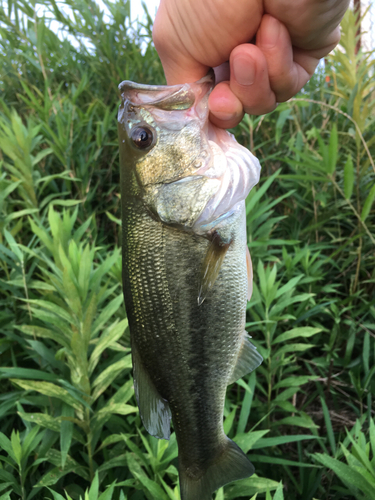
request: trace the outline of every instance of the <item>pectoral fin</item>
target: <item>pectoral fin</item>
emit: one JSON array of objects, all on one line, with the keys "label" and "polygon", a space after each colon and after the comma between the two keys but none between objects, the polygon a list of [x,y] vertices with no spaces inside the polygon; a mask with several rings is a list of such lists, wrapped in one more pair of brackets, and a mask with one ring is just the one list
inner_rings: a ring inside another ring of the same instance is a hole
[{"label": "pectoral fin", "polygon": [[142,421],[147,431],[152,435],[160,439],[170,439],[170,426],[171,414],[168,402],[160,396],[142,363],[136,347],[133,342],[132,348],[134,387],[135,393]]},{"label": "pectoral fin", "polygon": [[203,262],[201,273],[201,278],[198,297],[198,305],[202,304],[206,297],[208,292],[214,284],[217,278],[229,246],[229,244],[222,244],[220,236],[215,234],[209,246]]},{"label": "pectoral fin", "polygon": [[243,333],[243,343],[238,355],[237,362],[231,375],[228,385],[232,383],[246,375],[254,370],[262,363],[263,359],[257,350],[255,346],[251,343],[249,339],[251,338],[245,330]]}]

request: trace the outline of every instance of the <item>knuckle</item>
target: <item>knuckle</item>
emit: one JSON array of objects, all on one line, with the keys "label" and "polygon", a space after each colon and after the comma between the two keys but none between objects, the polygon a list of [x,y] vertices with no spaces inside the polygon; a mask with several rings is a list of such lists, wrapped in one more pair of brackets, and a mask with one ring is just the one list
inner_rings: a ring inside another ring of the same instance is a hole
[{"label": "knuckle", "polygon": [[271,98],[266,102],[258,103],[251,106],[244,107],[244,109],[247,114],[258,115],[268,114],[276,109],[277,105],[275,98]]}]

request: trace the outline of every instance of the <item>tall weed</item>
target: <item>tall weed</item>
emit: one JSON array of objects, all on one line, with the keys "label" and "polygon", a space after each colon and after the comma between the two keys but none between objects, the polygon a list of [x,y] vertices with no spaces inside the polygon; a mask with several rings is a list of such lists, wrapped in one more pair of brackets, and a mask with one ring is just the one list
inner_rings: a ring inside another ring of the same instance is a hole
[{"label": "tall weed", "polygon": [[[117,128],[118,82],[128,79],[156,84],[164,82],[162,69],[151,41],[151,20],[142,29],[129,20],[129,2],[105,0],[106,15],[93,0],[32,3],[19,0],[0,6],[0,262],[0,498],[96,500],[179,499],[176,438],[173,433],[169,443],[151,438],[143,429],[134,398],[128,329],[121,288],[120,224]],[[262,164],[263,178],[247,199],[248,244],[253,258],[254,290],[247,312],[247,328],[265,360],[258,370],[227,388],[224,429],[242,448],[257,467],[255,476],[218,490],[214,499],[363,500],[373,497],[374,426],[373,422],[375,305],[374,226],[374,155],[373,54],[355,53],[358,19],[350,11],[343,21],[342,47],[327,58],[326,65],[297,97],[265,117],[246,117],[235,131],[238,139],[256,153]]]}]

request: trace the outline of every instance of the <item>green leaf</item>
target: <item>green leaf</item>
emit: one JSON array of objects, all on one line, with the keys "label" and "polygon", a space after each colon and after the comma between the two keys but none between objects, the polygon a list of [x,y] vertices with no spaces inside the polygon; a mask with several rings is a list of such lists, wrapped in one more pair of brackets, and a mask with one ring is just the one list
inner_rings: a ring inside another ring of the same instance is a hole
[{"label": "green leaf", "polygon": [[30,325],[22,325],[20,326],[16,326],[17,329],[28,335],[35,337],[48,338],[54,340],[64,347],[68,349],[70,348],[70,344],[66,336],[61,333],[57,332],[53,330],[41,327]]},{"label": "green leaf", "polygon": [[121,227],[122,226],[122,222],[121,219],[116,218],[114,215],[107,211],[106,210],[106,214],[109,219],[113,222],[114,222]]},{"label": "green leaf", "polygon": [[16,456],[15,456],[11,441],[2,433],[0,431],[0,446],[16,463],[17,461]]},{"label": "green leaf", "polygon": [[43,430],[41,433],[39,426],[35,425],[28,433],[24,439],[22,445],[22,451],[23,457],[24,459],[28,457],[35,449],[36,448],[43,437],[44,433]]},{"label": "green leaf", "polygon": [[354,449],[356,453],[356,457],[368,471],[372,476],[374,479],[374,488],[375,486],[375,470],[370,462],[370,461],[366,453],[366,450],[361,447],[353,438],[349,432],[347,430],[347,436],[348,438],[351,442]]},{"label": "green leaf", "polygon": [[236,414],[236,412],[237,408],[234,408],[225,419],[224,424],[224,432],[225,434],[229,434],[233,424]]},{"label": "green leaf", "polygon": [[289,108],[280,112],[276,123],[275,140],[276,145],[278,145],[280,141],[282,130],[284,125],[286,121],[289,117],[293,109]]},{"label": "green leaf", "polygon": [[309,463],[305,463],[298,461],[294,461],[282,458],[275,457],[264,455],[258,455],[252,454],[251,459],[253,462],[268,463],[276,465],[291,466],[301,467],[306,468],[312,468],[317,467],[313,464]]},{"label": "green leaf", "polygon": [[88,500],[96,500],[98,499],[99,487],[99,479],[98,470],[95,474],[94,478],[90,487],[88,494]]},{"label": "green leaf", "polygon": [[113,404],[121,403],[125,403],[134,395],[134,391],[133,380],[131,379],[125,382],[109,400],[106,405],[106,406],[110,406]]},{"label": "green leaf", "polygon": [[300,275],[295,277],[289,280],[288,283],[287,283],[280,288],[278,290],[275,298],[277,298],[286,293],[292,289],[295,288],[298,283],[304,276],[303,274]]},{"label": "green leaf", "polygon": [[73,423],[69,420],[65,420],[64,417],[74,418],[74,409],[70,406],[63,404],[62,408],[60,434],[61,463],[62,470],[63,468],[64,470],[66,461],[71,444],[73,433]]},{"label": "green leaf", "polygon": [[[60,433],[61,423],[61,417],[53,417],[47,414],[41,413],[26,413],[19,411],[18,414],[23,420],[37,424],[37,425],[51,430],[57,433]],[[73,436],[76,440],[82,444],[85,444],[85,441],[79,432],[75,429],[73,429]]]},{"label": "green leaf", "polygon": [[143,474],[138,474],[133,470],[132,472],[135,477],[139,480],[143,487],[143,489],[151,493],[153,499],[168,500],[167,496],[159,485],[146,476],[142,475]]},{"label": "green leaf", "polygon": [[337,162],[338,150],[338,138],[337,127],[336,123],[334,123],[331,130],[328,151],[328,173],[332,175],[335,171]]},{"label": "green leaf", "polygon": [[81,201],[83,200],[53,200],[53,202],[51,202],[51,206],[55,206],[56,205],[60,206],[69,207],[75,206],[83,202]]},{"label": "green leaf", "polygon": [[34,158],[32,162],[32,166],[34,166],[38,164],[44,157],[52,153],[53,152],[51,148],[47,148],[42,150],[34,157]]},{"label": "green leaf", "polygon": [[262,438],[257,441],[252,447],[252,449],[263,449],[267,447],[279,446],[283,444],[287,444],[293,442],[297,442],[305,440],[317,439],[317,436],[307,435],[290,435],[286,436],[282,436],[266,438]]},{"label": "green leaf", "polygon": [[93,263],[93,255],[90,250],[90,246],[86,245],[80,258],[80,263],[78,277],[78,283],[81,294],[82,299],[83,303],[86,299],[88,290],[90,274],[91,274]]},{"label": "green leaf", "polygon": [[254,393],[256,378],[255,370],[249,377],[249,383],[248,388],[245,393],[244,398],[242,402],[241,407],[239,419],[237,427],[237,435],[245,432],[246,427],[250,414]]},{"label": "green leaf", "polygon": [[220,488],[217,492],[215,498],[215,500],[224,500],[224,488]]},{"label": "green leaf", "polygon": [[[101,312],[98,317],[95,321],[92,328],[93,332],[92,335],[95,336],[100,330],[110,319],[118,310],[123,303],[123,297],[120,292],[120,294],[110,301],[106,306]],[[115,290],[116,288],[112,289]]]},{"label": "green leaf", "polygon": [[[110,500],[112,499],[113,491],[114,493],[115,482],[114,482],[100,495],[98,500]],[[157,498],[156,496],[155,498]]]},{"label": "green leaf", "polygon": [[65,321],[69,324],[73,323],[77,327],[79,328],[79,324],[72,315],[63,308],[51,302],[43,300],[28,300],[28,303],[37,305],[37,306],[45,309]]},{"label": "green leaf", "polygon": [[127,404],[121,403],[116,403],[118,404],[107,405],[103,408],[98,411],[96,415],[98,419],[102,416],[108,414],[114,414],[127,415],[131,413],[138,412],[138,408]]},{"label": "green leaf", "polygon": [[282,482],[280,482],[276,490],[274,495],[273,500],[284,500],[283,489],[283,487]]},{"label": "green leaf", "polygon": [[0,367],[0,379],[3,378],[21,377],[25,379],[36,379],[50,381],[55,381],[59,378],[56,375],[45,372],[38,370],[22,368],[14,367]]},{"label": "green leaf", "polygon": [[67,500],[68,496],[67,494],[67,498],[64,497],[57,492],[56,492],[53,490],[49,488],[47,489],[52,493],[53,497],[54,500]]},{"label": "green leaf", "polygon": [[361,221],[364,222],[369,214],[371,210],[373,202],[375,198],[375,184],[374,184],[371,189],[365,201],[361,214]]},{"label": "green leaf", "polygon": [[84,475],[86,479],[88,479],[87,474],[82,466],[74,465],[69,465],[68,467],[67,465],[63,471],[60,466],[52,469],[43,476],[36,485],[35,487],[44,487],[53,485],[57,483],[59,479],[70,473],[74,473],[78,475],[83,476]]},{"label": "green leaf", "polygon": [[313,456],[317,461],[321,463],[326,467],[333,470],[333,471],[351,492],[355,494],[356,492],[354,488],[356,488],[363,492],[369,499],[375,498],[375,485],[370,484],[360,472],[353,468],[325,454],[316,453]]},{"label": "green leaf", "polygon": [[345,165],[344,168],[344,194],[346,198],[346,199],[350,200],[353,191],[354,185],[354,172],[353,163],[351,155],[349,155]]},{"label": "green leaf", "polygon": [[17,482],[13,475],[8,472],[7,471],[0,468],[0,481],[3,482],[11,483],[15,493],[22,498],[22,491],[20,486]]},{"label": "green leaf", "polygon": [[11,436],[11,442],[14,455],[14,456],[19,467],[21,466],[22,456],[22,449],[20,440],[20,436],[18,431],[13,430]]},{"label": "green leaf", "polygon": [[296,426],[305,428],[309,429],[316,428],[314,429],[319,428],[308,415],[304,415],[300,416],[292,416],[288,417],[278,420],[278,425],[285,425]]},{"label": "green leaf", "polygon": [[226,500],[236,500],[241,497],[246,497],[247,499],[250,495],[265,493],[269,490],[276,490],[279,484],[279,483],[270,479],[252,476],[252,477],[242,480],[231,485],[226,488]]},{"label": "green leaf", "polygon": [[306,344],[296,343],[292,343],[283,346],[275,352],[274,356],[281,356],[287,353],[291,352],[293,353],[302,352],[312,348],[316,347],[315,344]]},{"label": "green leaf", "polygon": [[[128,320],[124,319],[118,323],[115,323],[112,325],[103,333],[95,347],[95,348],[91,355],[89,365],[89,374],[91,374],[99,361],[100,357],[104,350],[120,339],[128,325]],[[111,314],[109,317],[113,316]],[[122,302],[122,296],[121,299]]]},{"label": "green leaf", "polygon": [[328,438],[330,445],[333,456],[336,452],[336,443],[333,431],[332,425],[328,408],[326,403],[324,399],[321,397],[321,401],[323,412],[326,427]]},{"label": "green leaf", "polygon": [[256,204],[262,197],[265,194],[272,183],[281,172],[281,168],[269,177],[267,177],[263,184],[255,190],[255,188],[251,191],[249,196],[246,201],[246,213],[249,214],[254,208]]},{"label": "green leaf", "polygon": [[253,431],[248,433],[244,433],[238,434],[233,439],[244,452],[245,453],[254,448],[256,442],[260,440],[263,436],[269,432],[269,430],[263,430],[259,431]]},{"label": "green leaf", "polygon": [[4,234],[9,246],[12,251],[17,257],[20,262],[23,262],[24,259],[23,254],[19,246],[10,232],[9,232],[4,228],[3,230]]},{"label": "green leaf", "polygon": [[48,382],[30,381],[23,380],[19,379],[11,379],[11,381],[26,390],[33,390],[50,397],[56,397],[77,410],[82,411],[82,405],[75,399],[70,395],[68,391],[54,384]]},{"label": "green leaf", "polygon": [[[103,472],[107,470],[112,469],[116,467],[126,467],[127,465],[127,454],[121,454],[104,462],[101,466],[98,467],[98,472]],[[126,484],[120,483],[120,485],[124,485]]]},{"label": "green leaf", "polygon": [[106,389],[120,373],[127,369],[131,369],[132,365],[132,358],[130,354],[109,366],[101,373],[98,376],[93,383],[93,387],[94,389],[92,395],[92,401],[95,401]]},{"label": "green leaf", "polygon": [[300,328],[295,328],[277,336],[273,341],[274,344],[291,340],[292,339],[299,337],[307,338],[312,336],[322,331],[322,329],[320,328],[306,327],[298,327]]},{"label": "green leaf", "polygon": [[375,426],[374,421],[371,417],[370,422],[370,439],[372,451],[373,457],[375,457]]}]

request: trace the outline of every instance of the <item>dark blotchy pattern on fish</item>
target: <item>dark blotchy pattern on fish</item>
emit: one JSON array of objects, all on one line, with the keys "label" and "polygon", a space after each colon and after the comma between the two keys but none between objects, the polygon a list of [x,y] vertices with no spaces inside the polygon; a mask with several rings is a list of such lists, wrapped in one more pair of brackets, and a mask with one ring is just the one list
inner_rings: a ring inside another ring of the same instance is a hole
[{"label": "dark blotchy pattern on fish", "polygon": [[179,443],[181,462],[204,464],[212,455],[213,449],[218,446],[224,437],[222,425],[222,411],[227,385],[224,381],[228,380],[242,340],[238,330],[243,329],[246,298],[245,234],[239,233],[231,246],[214,287],[200,307],[197,302],[202,259],[210,242],[205,239],[166,226],[150,217],[147,210],[140,202],[138,208],[130,207],[124,211],[124,280],[125,284],[124,291],[132,338],[141,353],[145,368],[152,374],[155,385],[161,396],[169,402]]},{"label": "dark blotchy pattern on fish", "polygon": [[[246,260],[246,226],[244,197],[259,176],[259,169],[248,152],[242,147],[238,167],[232,158],[239,147],[232,137],[221,131],[209,133],[204,121],[208,119],[207,98],[212,83],[209,78],[195,84],[172,87],[145,87],[129,82],[122,84],[124,94],[119,116],[123,234],[123,279],[125,300],[131,335],[135,390],[143,423],[154,436],[168,438],[171,413],[179,449],[179,469],[182,500],[209,500],[216,489],[231,481],[250,476],[255,470],[242,451],[223,433],[223,411],[227,385],[259,365],[261,358],[249,342],[244,331],[248,286]],[[213,140],[215,136],[221,145],[228,143],[228,165],[224,152]],[[152,97],[158,106],[152,108]],[[132,143],[132,136],[137,137],[137,143]]]}]

